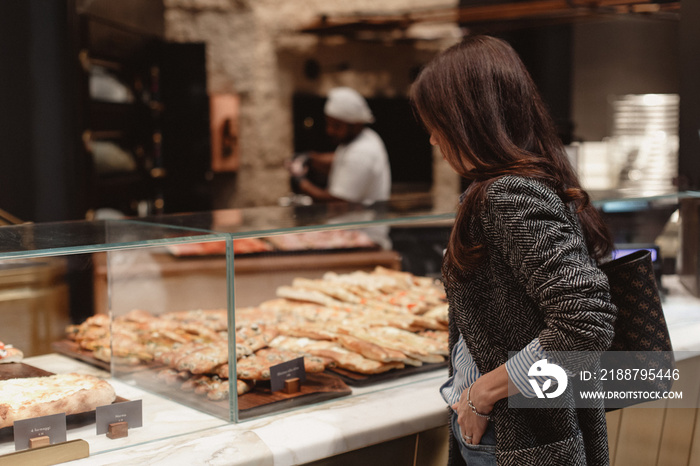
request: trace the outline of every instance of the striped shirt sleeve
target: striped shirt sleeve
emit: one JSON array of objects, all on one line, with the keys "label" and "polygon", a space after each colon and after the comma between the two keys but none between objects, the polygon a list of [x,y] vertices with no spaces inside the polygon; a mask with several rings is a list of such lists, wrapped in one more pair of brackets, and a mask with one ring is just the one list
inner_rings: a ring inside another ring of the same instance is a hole
[{"label": "striped shirt sleeve", "polygon": [[451,406],[459,401],[462,392],[477,379],[481,376],[481,375],[469,351],[463,338],[460,333],[459,338],[453,349],[452,354],[453,376],[448,379],[440,388],[440,393],[447,404]]},{"label": "striped shirt sleeve", "polygon": [[[507,372],[510,379],[519,390],[521,394],[527,398],[535,398],[536,394],[529,381],[528,371],[534,363],[542,359],[546,359],[547,355],[540,343],[539,338],[536,338],[524,348],[505,362]],[[539,381],[540,385],[543,381]]]}]

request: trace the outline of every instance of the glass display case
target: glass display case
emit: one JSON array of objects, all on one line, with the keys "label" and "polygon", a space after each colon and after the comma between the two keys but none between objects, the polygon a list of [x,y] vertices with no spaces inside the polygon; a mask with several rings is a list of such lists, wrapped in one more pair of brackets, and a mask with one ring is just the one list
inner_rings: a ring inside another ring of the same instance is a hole
[{"label": "glass display case", "polygon": [[[204,289],[207,298],[197,302],[220,310],[225,319],[230,315],[226,258],[215,270],[217,279],[192,273],[189,280],[178,283],[176,295],[163,289],[169,271],[157,261],[172,248],[193,244],[213,246],[224,251],[223,258],[232,257],[230,236],[191,229],[124,220],[104,220],[3,226],[0,230],[0,378],[3,389],[3,413],[0,417],[0,456],[15,450],[13,427],[5,409],[10,405],[16,419],[25,417],[21,406],[31,406],[31,417],[66,413],[67,439],[86,439],[93,453],[114,449],[116,442],[96,433],[96,408],[110,402],[141,401],[145,428],[129,429],[131,445],[225,424],[232,418],[229,406],[209,409],[214,416],[141,390],[131,380],[142,364],[151,364],[157,339],[142,343],[138,335],[152,332],[146,313],[138,310],[147,307],[154,316],[169,310],[187,309],[192,304],[184,298]],[[60,386],[60,396],[37,392],[37,377],[47,377]],[[98,391],[87,387],[102,379],[111,386],[101,402],[90,393]],[[18,399],[7,394],[10,386],[26,386],[34,391],[18,393]],[[164,413],[177,419],[173,424],[163,419]],[[80,374],[81,380],[68,380],[68,374]],[[161,327],[161,335],[170,330]],[[8,362],[4,356],[15,355]]]},{"label": "glass display case", "polygon": [[[170,320],[179,312],[192,331],[201,324],[222,333],[228,325],[227,341],[213,337],[207,345],[180,341],[174,353],[159,357],[158,364],[132,374],[133,383],[216,416],[230,407],[232,421],[241,421],[347,396],[360,386],[365,393],[378,388],[386,381],[405,382],[414,374],[426,374],[444,367],[447,353],[446,308],[436,273],[429,275],[409,270],[412,264],[439,263],[454,213],[415,201],[367,207],[352,205],[325,205],[242,209],[146,218],[140,221],[229,235],[232,241],[229,288],[232,311],[229,318],[207,301],[206,280],[197,286],[197,291],[175,299],[179,308],[168,307],[156,296],[151,304],[131,293],[117,292],[114,268],[100,280],[109,280],[112,293],[125,298],[120,304],[113,298],[109,308],[117,319],[137,308]],[[225,279],[221,267],[227,260],[224,249],[210,243],[171,245],[166,253],[155,260],[170,272],[160,282],[167,296],[179,295],[180,283],[192,283],[194,272],[207,273],[213,279]],[[445,232],[429,250],[433,257],[424,259],[425,252],[406,247],[404,237],[413,235],[412,230],[429,227]],[[117,257],[135,252],[111,252],[107,260],[130,263],[142,261]],[[275,371],[288,371],[298,376],[279,379]],[[226,391],[235,389],[237,396],[228,397]],[[299,387],[285,387],[299,379]]]},{"label": "glass display case", "polygon": [[[24,350],[27,365],[58,373],[72,366],[66,361],[79,361],[81,368],[107,378],[121,399],[144,399],[144,427],[135,431],[129,445],[254,419],[333,400],[443,376],[447,353],[447,308],[439,279],[441,261],[454,217],[454,205],[440,206],[428,198],[365,207],[354,205],[325,205],[257,208],[132,219],[19,225],[0,228],[0,340]],[[686,192],[647,197],[634,193],[590,193],[612,229],[619,249],[650,248],[657,250],[659,276],[686,274],[690,282],[697,282],[697,227],[700,193]],[[96,452],[116,448],[107,439],[96,437],[94,431],[84,434]],[[0,454],[11,448],[3,442],[10,435],[0,429]],[[88,429],[82,420],[77,431]],[[170,428],[160,428],[165,419]]]},{"label": "glass display case", "polygon": [[[426,343],[432,341],[418,335],[428,318],[405,312],[414,302],[393,303],[376,301],[379,308],[371,315],[357,296],[351,304],[308,287],[295,287],[295,280],[318,287],[325,273],[342,278],[363,273],[365,290],[388,295],[399,282],[404,290],[417,283],[432,291],[431,303],[442,305],[435,277],[423,279],[402,273],[402,256],[391,245],[391,229],[429,225],[448,229],[453,213],[414,204],[385,210],[350,207],[244,209],[151,218],[12,225],[0,229],[0,278],[2,282],[0,309],[0,341],[24,352],[22,362],[0,365],[0,381],[77,372],[108,380],[119,401],[143,400],[143,428],[131,429],[127,444],[131,446],[260,417],[381,388],[381,383],[410,384],[412,373],[420,376],[445,365],[446,342],[435,341],[430,353],[419,347],[412,356],[346,335],[338,337],[376,358],[370,359],[330,341],[327,332],[313,354],[288,347],[292,340],[299,345],[311,338],[289,332],[330,326],[330,321],[312,317],[343,313],[345,326],[356,325],[360,317]],[[88,440],[92,453],[114,450],[115,443],[95,433],[95,406],[68,416],[68,435]],[[0,454],[12,452],[12,427],[0,425]],[[297,377],[273,377],[271,368],[286,363]],[[276,337],[285,337],[287,342],[270,346]],[[433,317],[434,330],[447,328]],[[373,290],[380,283],[383,291]]]}]

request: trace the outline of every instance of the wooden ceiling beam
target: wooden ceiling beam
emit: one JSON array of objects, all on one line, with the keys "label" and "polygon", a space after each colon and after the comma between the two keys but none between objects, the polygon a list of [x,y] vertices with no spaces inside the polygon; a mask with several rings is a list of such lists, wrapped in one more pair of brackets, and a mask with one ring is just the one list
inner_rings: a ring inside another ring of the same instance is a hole
[{"label": "wooden ceiling beam", "polygon": [[676,12],[680,11],[680,2],[666,2],[662,3],[651,0],[533,0],[525,2],[515,2],[494,5],[490,4],[461,7],[450,7],[382,14],[378,13],[330,16],[325,14],[299,31],[321,35],[355,35],[360,32],[388,32],[403,31],[418,23],[457,23],[465,26],[482,24],[555,19],[576,19],[603,14],[615,14],[644,13],[648,14]]}]

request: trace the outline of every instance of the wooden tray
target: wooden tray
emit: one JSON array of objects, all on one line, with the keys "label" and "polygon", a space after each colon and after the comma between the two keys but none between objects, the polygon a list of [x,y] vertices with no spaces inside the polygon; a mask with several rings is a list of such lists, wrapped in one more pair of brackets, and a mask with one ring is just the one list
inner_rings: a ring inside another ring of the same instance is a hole
[{"label": "wooden tray", "polygon": [[92,351],[82,349],[76,342],[69,340],[62,340],[51,343],[52,351],[76,359],[107,371],[111,371],[110,363],[95,358]]},{"label": "wooden tray", "polygon": [[[15,378],[22,378],[39,377],[55,375],[56,374],[21,362],[15,363],[0,364],[0,380],[5,380]],[[95,422],[95,410],[69,415],[66,418],[67,427],[72,428],[80,427],[91,424]],[[9,441],[13,441],[14,435],[13,426],[8,426],[0,429],[0,444]],[[127,399],[118,396],[113,403],[128,401]]]},{"label": "wooden tray", "polygon": [[238,397],[239,418],[245,419],[295,407],[316,403],[352,394],[351,389],[337,376],[326,373],[307,373],[306,382],[302,384],[298,393],[288,394],[281,391],[271,393],[269,383],[258,383],[252,391]]},{"label": "wooden tray", "polygon": [[[70,340],[60,340],[51,344],[52,348],[55,352],[81,361],[110,372],[112,368],[109,362],[102,361],[94,357],[93,352],[82,348],[75,342]],[[148,369],[152,367],[152,363],[142,362],[138,365],[116,364],[114,368],[115,373],[121,374],[126,372],[130,372]]]},{"label": "wooden tray", "polygon": [[0,380],[6,380],[14,378],[23,378],[49,376],[54,375],[54,373],[46,371],[42,369],[20,362],[0,364]]},{"label": "wooden tray", "polygon": [[[337,376],[325,373],[308,373],[306,377],[306,382],[301,385],[300,393],[288,394],[281,392],[270,392],[269,382],[258,382],[252,391],[238,397],[239,419],[245,419],[306,405],[341,397],[351,394],[351,389]],[[211,401],[204,395],[198,395],[192,392],[186,392],[180,389],[181,382],[171,385],[167,385],[161,380],[157,378],[157,371],[142,371],[130,374],[129,378],[135,382],[139,388],[145,389],[192,408],[218,416],[229,413],[229,400]]]},{"label": "wooden tray", "polygon": [[423,363],[423,365],[418,367],[412,366],[407,366],[401,369],[393,369],[383,373],[377,374],[362,374],[350,371],[340,368],[329,368],[328,371],[338,376],[349,386],[364,387],[398,379],[412,375],[436,370],[447,367],[447,361],[439,363]]},{"label": "wooden tray", "polygon": [[[267,243],[271,249],[246,252],[236,252],[234,247],[234,253],[236,257],[255,257],[263,255],[285,255],[308,254],[324,254],[340,252],[350,252],[373,251],[380,250],[380,246],[376,244],[368,245],[370,244],[356,246],[350,245],[322,248],[315,248],[283,249],[272,243],[268,242]],[[202,243],[194,243],[186,244],[184,249],[178,245],[166,246],[167,253],[179,259],[188,258],[202,258],[222,256],[226,254],[226,243],[222,241],[207,243],[210,246],[204,246],[197,250],[197,245]]]}]

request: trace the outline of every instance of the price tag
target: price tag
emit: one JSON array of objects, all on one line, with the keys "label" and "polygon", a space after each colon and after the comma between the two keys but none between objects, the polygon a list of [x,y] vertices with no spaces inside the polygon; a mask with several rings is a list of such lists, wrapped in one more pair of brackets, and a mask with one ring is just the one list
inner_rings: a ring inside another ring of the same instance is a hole
[{"label": "price tag", "polygon": [[270,375],[271,391],[273,392],[282,390],[285,386],[285,380],[298,377],[302,385],[306,378],[303,356],[295,359],[270,367]]},{"label": "price tag", "polygon": [[129,429],[138,427],[142,427],[142,400],[136,400],[123,402],[97,407],[96,412],[96,434],[107,434],[110,424],[121,422],[127,422]]},{"label": "price tag", "polygon": [[24,450],[29,448],[30,439],[45,436],[49,438],[51,444],[66,442],[66,417],[65,413],[51,415],[16,421],[14,423],[14,432],[15,450]]}]

